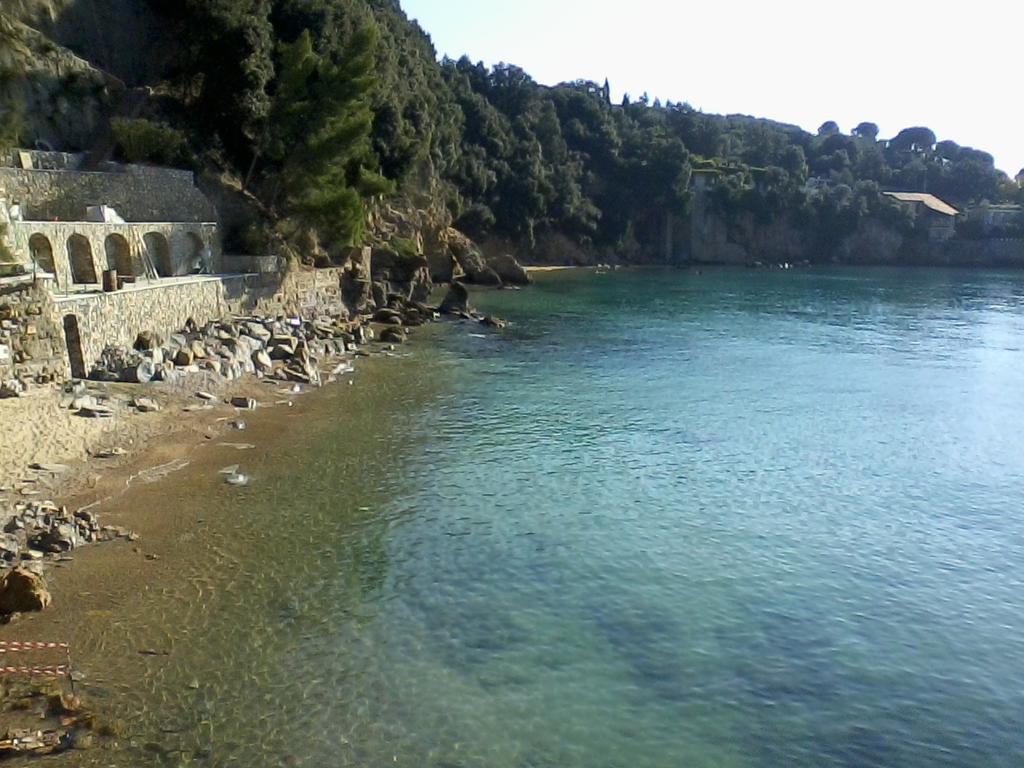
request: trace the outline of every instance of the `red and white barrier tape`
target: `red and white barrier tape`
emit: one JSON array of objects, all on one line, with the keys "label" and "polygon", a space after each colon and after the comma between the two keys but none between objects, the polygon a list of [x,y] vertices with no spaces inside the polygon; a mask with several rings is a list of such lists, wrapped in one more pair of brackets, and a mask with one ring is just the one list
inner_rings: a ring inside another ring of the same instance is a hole
[{"label": "red and white barrier tape", "polygon": [[46,650],[57,649],[68,650],[70,647],[68,643],[42,642],[0,641],[0,654],[4,653],[37,650]]},{"label": "red and white barrier tape", "polygon": [[70,668],[66,665],[56,665],[54,666],[40,666],[30,667],[8,666],[0,666],[0,674],[12,674],[38,676],[66,676]]}]

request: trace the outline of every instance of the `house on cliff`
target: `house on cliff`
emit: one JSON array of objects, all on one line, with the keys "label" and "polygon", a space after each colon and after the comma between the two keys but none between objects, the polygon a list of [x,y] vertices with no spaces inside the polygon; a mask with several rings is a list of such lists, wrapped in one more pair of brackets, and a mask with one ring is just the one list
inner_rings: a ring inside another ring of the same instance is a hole
[{"label": "house on cliff", "polygon": [[913,218],[915,229],[926,231],[930,241],[939,242],[948,240],[956,234],[956,219],[960,212],[955,208],[934,195],[920,192],[885,192],[884,194],[897,202]]}]

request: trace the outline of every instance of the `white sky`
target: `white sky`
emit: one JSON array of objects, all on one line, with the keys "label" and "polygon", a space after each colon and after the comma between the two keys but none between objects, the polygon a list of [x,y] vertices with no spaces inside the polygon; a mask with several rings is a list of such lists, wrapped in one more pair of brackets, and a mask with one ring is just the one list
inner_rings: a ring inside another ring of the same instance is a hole
[{"label": "white sky", "polygon": [[688,103],[706,112],[750,114],[796,124],[814,132],[824,120],[835,120],[845,132],[864,119],[879,124],[884,139],[911,125],[926,125],[943,138],[992,153],[998,166],[1013,175],[1024,166],[1024,4],[1019,0],[976,0],[970,2],[887,0],[747,0],[690,2],[661,0],[401,0],[403,8],[431,34],[439,54],[462,55],[491,64],[503,61],[518,65],[544,85],[573,79],[610,80],[616,100],[623,92]]}]

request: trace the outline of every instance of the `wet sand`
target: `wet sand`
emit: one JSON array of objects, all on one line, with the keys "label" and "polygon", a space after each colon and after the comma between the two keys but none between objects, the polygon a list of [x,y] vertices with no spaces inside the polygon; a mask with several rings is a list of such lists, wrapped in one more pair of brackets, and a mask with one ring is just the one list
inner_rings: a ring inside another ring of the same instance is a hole
[{"label": "wet sand", "polygon": [[[132,595],[174,577],[174,556],[200,524],[192,509],[173,513],[174,484],[182,479],[188,468],[202,467],[216,473],[221,467],[244,463],[247,455],[273,452],[273,444],[293,426],[300,423],[323,392],[310,388],[300,395],[286,395],[277,391],[282,382],[263,383],[253,380],[234,383],[229,392],[256,398],[261,404],[256,410],[242,411],[220,402],[210,410],[182,416],[179,409],[141,416],[150,420],[145,426],[116,431],[117,442],[135,441],[145,446],[133,454],[114,460],[90,459],[70,468],[67,493],[57,495],[56,502],[72,509],[88,508],[98,513],[103,524],[127,527],[140,535],[139,542],[119,541],[87,545],[75,550],[67,560],[48,564],[47,580],[54,602],[46,612],[20,615],[13,623],[0,627],[0,640],[73,637],[78,622],[105,615],[128,601]],[[240,418],[247,428],[238,431],[229,424]],[[348,387],[347,380],[328,385],[333,388]],[[174,397],[175,405],[189,400],[183,397]],[[276,401],[287,399],[291,405]]]},{"label": "wet sand", "polygon": [[[306,387],[301,395],[286,394],[286,384],[247,378],[223,385],[210,409],[184,414],[181,409],[201,403],[194,393],[201,385],[162,391],[159,387],[114,385],[160,401],[164,409],[154,414],[122,413],[114,420],[88,420],[60,410],[57,391],[44,391],[6,404],[5,422],[20,439],[37,433],[51,436],[20,455],[12,442],[5,441],[3,471],[17,485],[26,474],[27,459],[48,463],[67,462],[67,470],[46,478],[35,498],[51,498],[73,510],[86,508],[98,514],[101,524],[126,527],[139,535],[139,541],[122,540],[81,546],[59,561],[47,562],[45,578],[54,602],[45,612],[17,615],[10,624],[0,626],[0,641],[70,642],[73,668],[82,676],[85,706],[104,715],[110,708],[87,692],[98,689],[111,696],[147,675],[147,665],[167,648],[138,648],[126,653],[118,639],[136,618],[136,609],[147,593],[182,588],[181,563],[188,559],[197,537],[203,536],[204,518],[218,512],[215,498],[207,509],[182,508],[174,486],[179,483],[214,482],[219,493],[235,492],[218,475],[220,468],[274,455],[275,445],[300,438],[303,423],[331,391],[332,401],[354,397],[387,369],[390,361],[380,357],[359,361],[359,376],[326,385],[322,391]],[[57,664],[64,660],[51,654],[21,654],[6,661],[11,664]],[[0,732],[26,725],[24,712],[0,712]],[[128,455],[112,459],[90,458],[87,452],[115,445],[126,447]],[[256,410],[238,410],[222,400],[234,395],[253,397],[261,404]],[[55,727],[54,722],[30,722],[32,728]],[[245,420],[243,431],[231,426],[236,420]],[[7,503],[22,499],[15,491]]]}]

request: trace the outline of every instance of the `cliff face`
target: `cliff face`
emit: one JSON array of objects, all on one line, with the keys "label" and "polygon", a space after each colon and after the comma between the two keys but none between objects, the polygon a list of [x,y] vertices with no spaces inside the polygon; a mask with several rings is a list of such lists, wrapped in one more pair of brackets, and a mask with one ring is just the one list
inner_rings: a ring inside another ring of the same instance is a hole
[{"label": "cliff face", "polygon": [[123,83],[35,29],[21,23],[14,23],[11,28],[13,38],[7,52],[16,74],[11,83],[13,92],[21,106],[22,133],[36,142],[56,149],[79,150],[90,148],[96,139],[106,128],[110,115],[125,91]]}]

